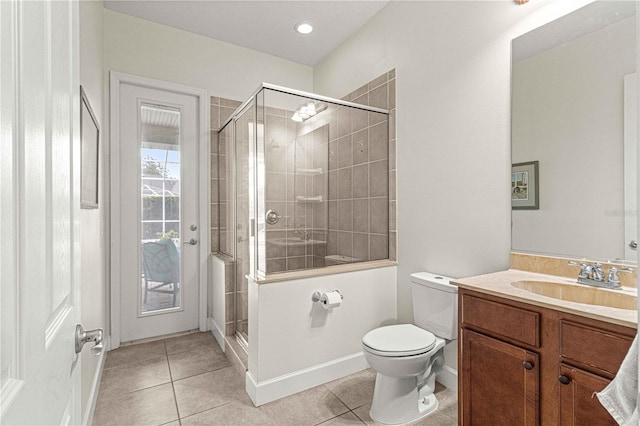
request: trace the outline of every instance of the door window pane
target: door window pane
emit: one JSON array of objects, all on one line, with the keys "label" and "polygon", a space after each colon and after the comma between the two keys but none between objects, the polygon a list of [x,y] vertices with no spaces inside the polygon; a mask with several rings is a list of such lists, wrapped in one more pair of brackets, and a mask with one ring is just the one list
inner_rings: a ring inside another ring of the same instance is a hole
[{"label": "door window pane", "polygon": [[141,108],[141,150],[140,154],[141,164],[141,248],[142,272],[140,305],[142,313],[181,307],[180,265],[180,111],[172,108],[143,104]]}]

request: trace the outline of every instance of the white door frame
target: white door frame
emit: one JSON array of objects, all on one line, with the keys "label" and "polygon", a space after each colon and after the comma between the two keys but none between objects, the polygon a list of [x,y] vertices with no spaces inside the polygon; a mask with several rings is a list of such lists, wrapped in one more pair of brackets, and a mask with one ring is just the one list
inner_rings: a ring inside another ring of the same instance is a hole
[{"label": "white door frame", "polygon": [[199,204],[198,208],[199,228],[198,269],[199,293],[198,319],[200,331],[207,331],[207,301],[208,261],[210,249],[210,234],[209,230],[210,216],[210,142],[209,101],[206,90],[198,88],[118,72],[110,71],[110,105],[111,169],[110,173],[111,201],[111,350],[120,347],[120,283],[115,281],[120,275],[120,263],[119,256],[113,251],[120,246],[120,217],[116,214],[120,209],[120,153],[119,144],[120,124],[119,120],[120,106],[120,84],[127,84],[154,89],[173,92],[196,97],[198,105],[198,141],[199,167],[198,186]]}]

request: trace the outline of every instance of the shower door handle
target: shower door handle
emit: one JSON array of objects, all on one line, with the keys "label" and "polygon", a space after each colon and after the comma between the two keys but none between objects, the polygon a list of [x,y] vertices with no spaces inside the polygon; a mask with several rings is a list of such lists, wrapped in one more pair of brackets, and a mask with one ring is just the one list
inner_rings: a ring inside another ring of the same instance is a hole
[{"label": "shower door handle", "polygon": [[278,212],[278,211],[274,209],[271,209],[266,212],[265,217],[267,224],[272,225],[274,225],[278,223],[278,222],[282,217]]}]

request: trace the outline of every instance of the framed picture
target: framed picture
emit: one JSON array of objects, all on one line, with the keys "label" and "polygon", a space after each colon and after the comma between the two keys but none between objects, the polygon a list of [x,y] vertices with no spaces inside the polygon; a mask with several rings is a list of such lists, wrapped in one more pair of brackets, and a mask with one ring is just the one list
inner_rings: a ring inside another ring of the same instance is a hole
[{"label": "framed picture", "polygon": [[512,209],[524,209],[535,210],[539,209],[539,192],[538,161],[512,164],[512,174],[511,191]]},{"label": "framed picture", "polygon": [[99,151],[99,138],[100,134],[98,122],[93,112],[88,99],[84,90],[81,85],[80,90],[81,95],[80,116],[81,159],[81,208],[86,209],[98,209],[98,173]]}]

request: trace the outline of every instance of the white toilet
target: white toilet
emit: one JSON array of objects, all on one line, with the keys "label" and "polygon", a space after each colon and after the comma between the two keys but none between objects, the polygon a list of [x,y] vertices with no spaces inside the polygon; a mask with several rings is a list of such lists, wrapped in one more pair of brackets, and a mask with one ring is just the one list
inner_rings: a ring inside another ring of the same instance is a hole
[{"label": "white toilet", "polygon": [[438,402],[434,394],[436,373],[440,371],[444,363],[443,348],[447,342],[457,339],[457,321],[458,317],[457,288],[449,283],[449,278],[424,272],[411,274],[411,284],[415,325],[404,324],[381,327],[368,332],[362,339],[363,352],[368,363],[377,373],[370,415],[374,421],[385,424],[397,424],[409,422],[423,417],[437,409]]}]

